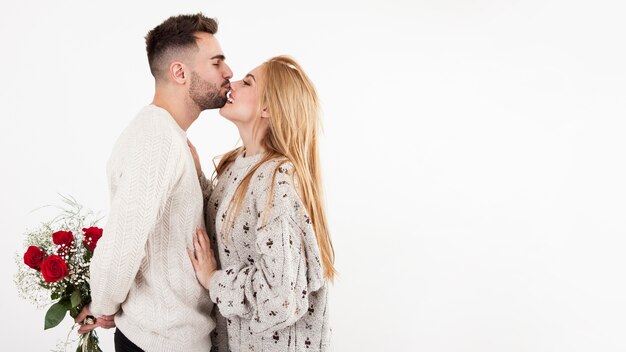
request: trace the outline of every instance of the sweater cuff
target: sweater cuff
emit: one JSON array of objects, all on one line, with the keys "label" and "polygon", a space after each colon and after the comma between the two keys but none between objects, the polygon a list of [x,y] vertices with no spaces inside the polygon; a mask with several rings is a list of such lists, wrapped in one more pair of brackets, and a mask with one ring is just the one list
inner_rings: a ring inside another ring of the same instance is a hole
[{"label": "sweater cuff", "polygon": [[108,305],[104,304],[96,304],[93,300],[90,304],[90,308],[89,308],[93,316],[96,317],[108,315],[114,315],[119,311],[120,307],[119,305],[112,304]]},{"label": "sweater cuff", "polygon": [[216,270],[212,276],[209,282],[209,294],[210,298],[214,303],[219,305],[218,299],[219,293],[219,283],[221,279],[221,276],[225,275],[224,274],[224,270]]}]

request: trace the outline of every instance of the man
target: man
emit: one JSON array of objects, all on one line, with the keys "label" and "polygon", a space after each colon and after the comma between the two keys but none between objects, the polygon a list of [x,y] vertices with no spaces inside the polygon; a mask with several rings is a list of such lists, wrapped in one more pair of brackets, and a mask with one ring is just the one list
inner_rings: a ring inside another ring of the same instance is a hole
[{"label": "man", "polygon": [[210,316],[213,305],[207,293],[197,281],[186,250],[194,247],[190,240],[198,227],[203,227],[203,196],[185,132],[203,110],[219,108],[225,105],[232,75],[216,37],[217,23],[201,14],[172,16],[146,35],[147,54],[156,89],[152,104],[142,109],[116,142],[107,169],[111,195],[111,204],[109,218],[90,265],[92,301],[77,318],[80,323],[89,315],[97,317],[95,324],[83,325],[79,332],[83,333],[98,327],[108,328],[116,325],[115,341],[116,351],[208,351],[212,348],[209,334],[216,324]]}]

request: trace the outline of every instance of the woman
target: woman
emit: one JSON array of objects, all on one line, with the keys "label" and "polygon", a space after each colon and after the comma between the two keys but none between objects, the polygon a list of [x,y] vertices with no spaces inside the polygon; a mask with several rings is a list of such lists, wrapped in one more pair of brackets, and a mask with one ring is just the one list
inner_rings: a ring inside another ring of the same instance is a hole
[{"label": "woman", "polygon": [[[216,333],[213,340],[221,351],[242,351],[327,351],[330,347],[330,328],[328,324],[327,285],[335,277],[334,254],[323,207],[317,144],[319,122],[319,107],[317,94],[311,82],[300,66],[291,58],[280,56],[271,59],[247,74],[243,80],[232,83],[228,101],[219,113],[237,126],[244,146],[224,154],[216,169],[217,181],[214,187],[202,174],[199,162],[196,163],[206,200],[207,224],[211,240],[201,228],[194,238],[194,250],[189,255],[199,281],[209,292],[211,298],[218,308]],[[213,255],[211,247],[216,248],[217,259]],[[198,155],[190,144],[195,160]]]}]

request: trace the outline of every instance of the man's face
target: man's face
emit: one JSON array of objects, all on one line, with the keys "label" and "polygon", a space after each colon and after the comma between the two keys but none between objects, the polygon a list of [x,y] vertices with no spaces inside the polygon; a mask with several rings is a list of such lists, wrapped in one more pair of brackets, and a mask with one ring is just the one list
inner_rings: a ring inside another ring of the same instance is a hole
[{"label": "man's face", "polygon": [[224,61],[225,57],[217,40],[214,36],[208,33],[201,32],[196,34],[199,49],[192,62],[191,81],[189,91],[189,95],[194,102],[198,105],[201,110],[220,108],[225,105],[227,99],[226,95],[230,88],[230,82],[229,80],[232,76],[232,72],[229,67]]}]

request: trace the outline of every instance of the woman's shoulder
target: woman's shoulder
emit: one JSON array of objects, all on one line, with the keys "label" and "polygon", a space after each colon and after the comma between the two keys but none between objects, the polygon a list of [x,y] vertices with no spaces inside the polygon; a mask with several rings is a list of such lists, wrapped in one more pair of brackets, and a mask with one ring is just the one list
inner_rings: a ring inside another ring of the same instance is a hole
[{"label": "woman's shoulder", "polygon": [[261,163],[253,175],[259,181],[259,185],[268,186],[279,181],[284,181],[287,177],[291,178],[294,174],[295,169],[293,163],[286,158],[276,158]]},{"label": "woman's shoulder", "polygon": [[295,174],[295,169],[294,164],[285,158],[266,161],[261,164],[252,177],[254,184],[251,194],[254,200],[255,207],[259,213],[259,218],[264,218],[268,215],[271,219],[279,214],[289,214],[294,218],[299,217],[300,212],[304,210],[300,196],[298,180]]},{"label": "woman's shoulder", "polygon": [[285,158],[279,158],[266,161],[261,164],[252,176],[255,191],[259,197],[266,196],[270,193],[276,194],[279,191],[281,195],[288,194],[293,194],[297,187],[297,178],[295,177],[295,168],[292,162]]}]

